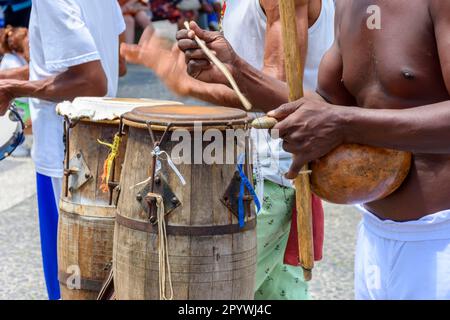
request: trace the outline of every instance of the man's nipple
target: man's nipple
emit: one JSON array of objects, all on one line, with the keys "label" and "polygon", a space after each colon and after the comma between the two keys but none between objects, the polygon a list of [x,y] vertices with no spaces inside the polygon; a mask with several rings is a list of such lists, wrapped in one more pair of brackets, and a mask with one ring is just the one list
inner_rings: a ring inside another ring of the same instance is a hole
[{"label": "man's nipple", "polygon": [[414,80],[415,78],[415,76],[413,72],[408,70],[403,70],[402,73],[403,77],[408,80]]}]

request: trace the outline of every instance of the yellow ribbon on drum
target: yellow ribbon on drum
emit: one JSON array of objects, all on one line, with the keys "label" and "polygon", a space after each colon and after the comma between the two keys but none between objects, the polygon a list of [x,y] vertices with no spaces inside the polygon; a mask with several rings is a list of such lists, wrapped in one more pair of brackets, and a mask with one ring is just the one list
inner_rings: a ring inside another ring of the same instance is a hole
[{"label": "yellow ribbon on drum", "polygon": [[119,154],[119,150],[122,139],[122,137],[120,134],[116,134],[112,144],[104,142],[98,139],[97,141],[98,143],[107,147],[111,149],[111,151],[106,159],[104,163],[102,177],[102,183],[100,187],[100,190],[105,193],[109,192],[109,183],[111,175],[111,171],[115,160]]}]

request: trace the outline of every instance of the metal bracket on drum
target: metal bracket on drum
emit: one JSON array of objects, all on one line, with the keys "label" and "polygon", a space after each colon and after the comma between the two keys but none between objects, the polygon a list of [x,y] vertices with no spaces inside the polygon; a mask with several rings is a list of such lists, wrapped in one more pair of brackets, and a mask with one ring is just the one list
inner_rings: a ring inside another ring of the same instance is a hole
[{"label": "metal bracket on drum", "polygon": [[[120,187],[120,183],[116,180],[115,173],[117,164],[115,159],[113,163],[110,180],[108,183],[109,191],[110,195],[109,204],[112,205],[117,206],[119,199],[121,191]],[[124,131],[123,114],[120,118],[119,123],[118,135],[121,137],[125,136],[126,132]],[[114,194],[115,190],[117,194],[115,200],[112,198],[114,198]]]},{"label": "metal bracket on drum", "polygon": [[[237,217],[239,217],[239,198],[241,182],[241,178],[239,172],[236,171],[231,182],[225,192],[221,199],[221,202]],[[253,201],[253,197],[251,195],[245,194],[243,199],[245,203]]]},{"label": "metal bracket on drum", "polygon": [[[240,190],[242,179],[239,172],[235,171],[234,175],[230,183],[220,201],[239,219],[239,200]],[[244,174],[247,176],[252,173],[252,169],[250,163],[250,140],[247,135],[245,142],[245,156],[246,161],[244,165]],[[245,193],[243,198],[246,208],[248,203],[254,200],[252,195]],[[245,126],[245,130],[248,130],[248,124],[246,121]],[[249,211],[249,217],[251,214]]]},{"label": "metal bracket on drum", "polygon": [[[154,198],[148,197],[148,193],[154,193],[161,194],[164,200],[165,215],[169,214],[174,209],[181,204],[180,202],[170,188],[166,180],[159,173],[158,176],[156,170],[157,160],[157,156],[153,154],[152,161],[152,167],[151,180],[143,190],[137,195],[137,199],[140,203],[146,213],[148,213],[148,218],[152,224],[158,223],[157,222],[156,202]],[[152,143],[154,149],[161,146],[165,141],[172,124],[167,124],[167,127],[159,141],[156,140],[154,132],[152,128],[152,123],[147,120],[146,124]]]},{"label": "metal bracket on drum", "polygon": [[[154,181],[154,185],[151,180],[136,196],[136,200],[140,203],[145,213],[149,213],[150,216],[148,217],[151,223],[157,223],[156,215],[152,209],[154,199],[148,196],[149,193],[153,193],[160,194],[163,198],[165,213],[166,216],[170,214],[173,210],[182,205],[180,201],[176,196],[170,187],[166,179],[160,174],[156,175]],[[152,184],[153,186],[153,192],[152,189]]]},{"label": "metal bracket on drum", "polygon": [[69,162],[69,169],[65,169],[65,175],[68,176],[68,189],[71,193],[79,189],[89,181],[93,178],[92,174],[85,160],[81,151],[79,151]]},{"label": "metal bracket on drum", "polygon": [[65,182],[64,196],[68,198],[69,188],[69,180],[70,176],[74,173],[71,169],[70,164],[70,129],[74,128],[78,123],[79,121],[72,122],[69,118],[68,116],[64,116],[64,134],[65,156],[65,166],[64,170]]}]

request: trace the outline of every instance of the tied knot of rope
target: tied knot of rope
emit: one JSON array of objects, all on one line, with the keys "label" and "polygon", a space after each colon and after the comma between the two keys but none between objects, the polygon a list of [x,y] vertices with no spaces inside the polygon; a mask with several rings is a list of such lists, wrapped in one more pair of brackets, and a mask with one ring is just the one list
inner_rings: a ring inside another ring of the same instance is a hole
[{"label": "tied knot of rope", "polygon": [[[158,246],[159,268],[159,286],[160,300],[173,300],[174,295],[171,275],[170,260],[169,262],[168,243],[165,218],[165,212],[163,199],[161,195],[152,193],[149,193],[147,196],[156,200],[157,211],[158,231]],[[169,289],[169,293],[167,295],[167,288]]]},{"label": "tied knot of rope", "polygon": [[111,171],[115,160],[119,154],[119,150],[122,138],[119,134],[116,134],[112,144],[104,142],[98,139],[97,141],[98,143],[107,147],[111,150],[103,165],[102,182],[100,186],[100,190],[106,194],[109,190],[109,182],[111,175]]},{"label": "tied knot of rope", "polygon": [[152,151],[152,156],[156,157],[158,161],[157,162],[157,167],[155,171],[158,172],[161,170],[161,161],[166,161],[173,171],[178,177],[183,186],[187,184],[183,176],[176,166],[173,161],[169,155],[166,151],[161,150],[159,146],[156,146]]}]

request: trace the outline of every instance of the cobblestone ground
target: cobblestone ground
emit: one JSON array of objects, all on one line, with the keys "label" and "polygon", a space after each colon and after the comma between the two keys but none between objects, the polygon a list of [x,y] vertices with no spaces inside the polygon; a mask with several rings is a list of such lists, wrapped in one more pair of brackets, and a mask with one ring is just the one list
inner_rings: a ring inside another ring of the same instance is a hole
[{"label": "cobblestone ground", "polygon": [[[35,177],[31,160],[10,158],[0,163],[0,299],[46,299],[46,294],[41,261],[35,189]],[[356,227],[360,217],[354,208],[338,206],[326,205],[326,232],[324,261],[317,265],[311,285],[312,298],[317,299],[353,299],[353,257]],[[169,99],[182,100],[168,92],[160,82],[147,70],[134,66],[130,66],[129,75],[121,80],[119,96],[124,97],[145,97],[157,99]],[[183,100],[188,103],[199,103],[194,100]]]}]

